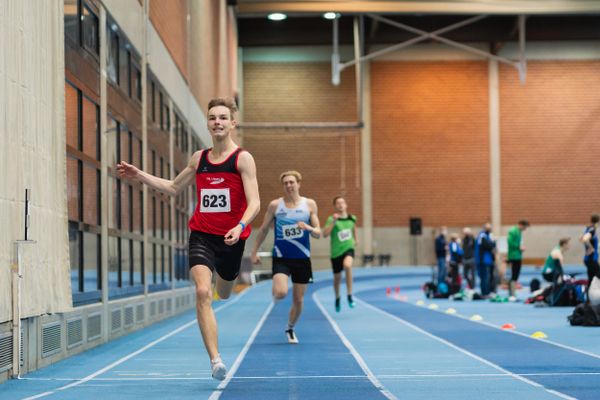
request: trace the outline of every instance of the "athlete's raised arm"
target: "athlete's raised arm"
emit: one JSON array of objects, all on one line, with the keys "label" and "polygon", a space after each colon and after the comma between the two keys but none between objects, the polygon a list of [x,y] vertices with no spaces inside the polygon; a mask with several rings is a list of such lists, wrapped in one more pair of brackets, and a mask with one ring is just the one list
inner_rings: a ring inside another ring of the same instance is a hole
[{"label": "athlete's raised arm", "polygon": [[324,228],[322,231],[323,237],[327,238],[331,233],[334,227],[336,222],[339,217],[339,213],[334,213],[333,215],[326,220],[326,223]]},{"label": "athlete's raised arm", "polygon": [[160,178],[145,172],[133,165],[122,161],[116,166],[120,177],[139,181],[160,192],[173,196],[178,195],[181,191],[192,183],[194,179],[197,166],[201,155],[201,151],[197,151],[191,157],[185,169],[172,180]]}]

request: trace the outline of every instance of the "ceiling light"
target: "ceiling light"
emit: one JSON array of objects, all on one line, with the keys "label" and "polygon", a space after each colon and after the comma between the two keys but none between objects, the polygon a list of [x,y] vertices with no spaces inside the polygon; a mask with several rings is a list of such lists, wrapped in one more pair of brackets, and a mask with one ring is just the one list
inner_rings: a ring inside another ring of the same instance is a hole
[{"label": "ceiling light", "polygon": [[323,15],[323,16],[325,19],[332,20],[340,17],[340,14],[333,12],[328,12],[324,14]]},{"label": "ceiling light", "polygon": [[279,21],[284,20],[288,17],[285,14],[281,13],[270,13],[267,18],[270,20],[275,21]]}]

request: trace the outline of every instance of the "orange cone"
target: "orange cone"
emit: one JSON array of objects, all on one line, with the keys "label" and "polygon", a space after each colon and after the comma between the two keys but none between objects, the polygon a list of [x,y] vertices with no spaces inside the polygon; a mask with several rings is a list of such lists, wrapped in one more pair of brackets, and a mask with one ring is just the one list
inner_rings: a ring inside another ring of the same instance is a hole
[{"label": "orange cone", "polygon": [[501,328],[505,330],[509,330],[516,329],[515,325],[514,325],[511,323],[506,323],[502,325]]}]

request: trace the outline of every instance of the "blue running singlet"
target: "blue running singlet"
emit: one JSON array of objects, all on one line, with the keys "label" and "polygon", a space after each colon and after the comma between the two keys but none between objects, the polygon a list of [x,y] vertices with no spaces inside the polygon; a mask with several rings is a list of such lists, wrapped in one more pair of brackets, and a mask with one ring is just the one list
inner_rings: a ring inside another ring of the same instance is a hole
[{"label": "blue running singlet", "polygon": [[297,223],[301,221],[310,224],[310,212],[306,198],[302,197],[299,205],[295,208],[287,208],[283,199],[280,199],[275,214],[274,224],[275,226],[275,236],[273,252],[273,257],[280,258],[286,258],[301,259],[310,258],[310,233],[300,228]]}]

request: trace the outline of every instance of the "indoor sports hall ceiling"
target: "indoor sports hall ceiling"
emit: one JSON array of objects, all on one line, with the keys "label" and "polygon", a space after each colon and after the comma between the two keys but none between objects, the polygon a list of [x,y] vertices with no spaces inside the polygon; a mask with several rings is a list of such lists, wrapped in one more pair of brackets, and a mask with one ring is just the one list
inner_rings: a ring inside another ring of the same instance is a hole
[{"label": "indoor sports hall ceiling", "polygon": [[[229,0],[230,4],[236,5],[240,46],[327,45],[332,44],[332,22],[322,17],[324,12],[340,12],[339,27],[339,44],[353,44],[353,19],[355,15],[377,14],[398,22],[429,32],[456,23],[472,16],[484,14],[489,16],[477,22],[452,31],[443,36],[459,42],[487,42],[493,45],[518,39],[517,15],[526,14],[526,41],[585,40],[600,40],[600,0],[572,0],[566,1],[550,0],[540,1],[518,0],[392,1],[365,0],[361,1],[340,1],[298,0],[290,1],[237,0]],[[364,40],[367,47],[371,44],[392,44],[415,38],[413,34],[367,17],[364,20]],[[287,19],[280,21],[270,21],[266,16],[274,12],[287,14]]]}]

